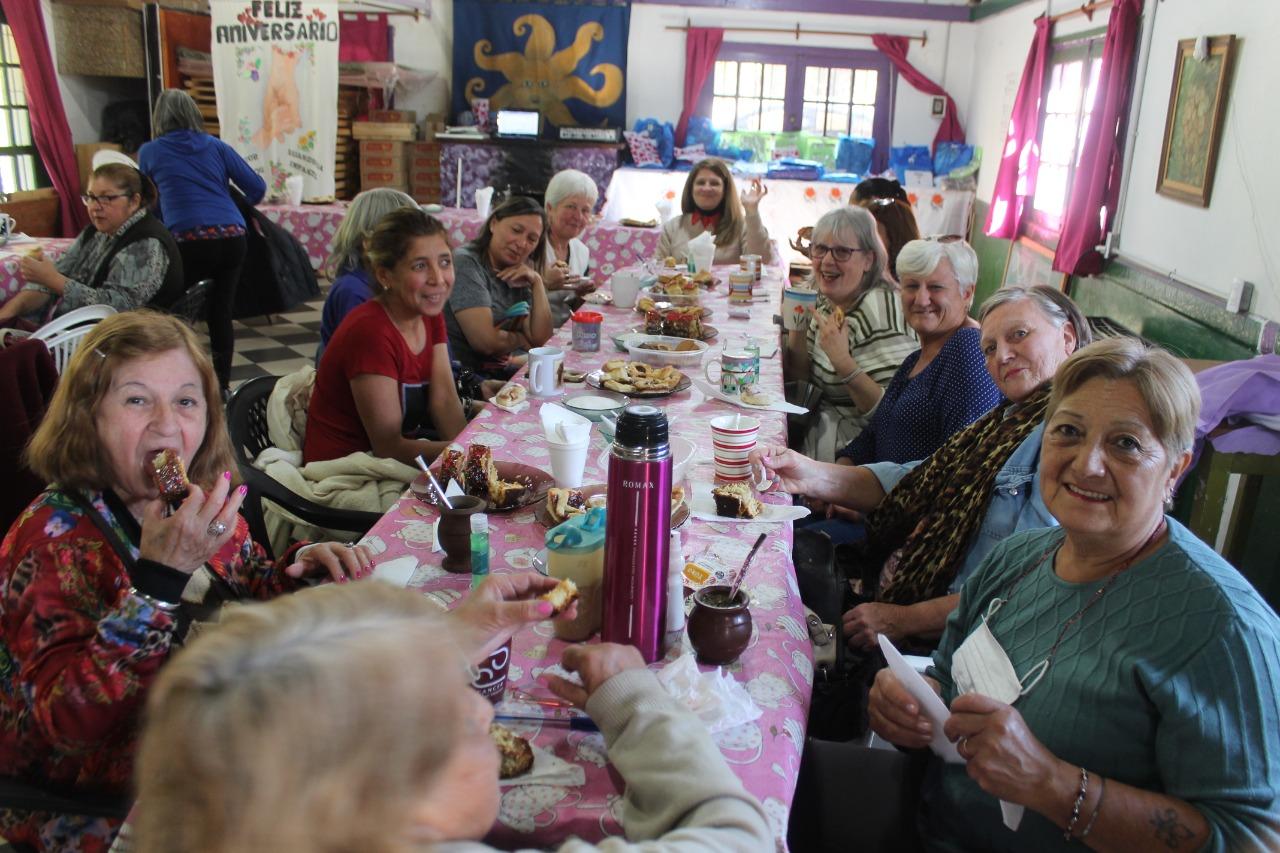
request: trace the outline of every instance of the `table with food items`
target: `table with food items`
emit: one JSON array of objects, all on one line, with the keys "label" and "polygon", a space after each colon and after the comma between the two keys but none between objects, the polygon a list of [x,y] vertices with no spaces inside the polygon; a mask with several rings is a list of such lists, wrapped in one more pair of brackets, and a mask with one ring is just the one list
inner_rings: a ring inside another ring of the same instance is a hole
[{"label": "table with food items", "polygon": [[[621,781],[611,770],[603,739],[587,719],[555,699],[538,677],[559,670],[562,651],[574,640],[616,636],[616,565],[666,538],[665,606],[651,664],[668,690],[694,708],[747,788],[761,800],[782,850],[803,746],[813,679],[812,647],[791,561],[792,521],[808,513],[771,485],[754,482],[746,458],[753,446],[787,442],[779,334],[774,323],[783,283],[783,269],[716,268],[698,277],[663,265],[620,270],[546,346],[530,351],[530,363],[476,417],[430,468],[439,488],[422,476],[365,536],[381,567],[394,566],[408,586],[421,589],[447,608],[457,603],[472,584],[474,519],[481,509],[487,522],[489,572],[539,571],[577,581],[578,618],[543,622],[518,634],[482,668],[478,688],[496,701],[498,718],[517,743],[490,842],[503,847],[550,847],[572,836],[592,841],[620,833]],[[642,421],[658,428],[670,448],[669,494],[654,541],[618,543],[639,533],[616,526],[647,493],[619,475],[630,436]],[[746,570],[736,596],[727,589],[745,564]],[[532,762],[519,760],[525,741],[531,746]],[[454,495],[443,510],[440,491]],[[705,661],[725,661],[722,671]]]},{"label": "table with food items", "polygon": [[53,238],[26,238],[19,240],[11,240],[0,247],[0,304],[4,303],[23,288],[25,281],[20,272],[20,260],[24,255],[37,254],[49,259],[54,260],[63,254],[73,241],[69,239]]},{"label": "table with food items", "polygon": [[[580,238],[590,250],[593,278],[606,278],[616,270],[638,263],[655,255],[660,235],[658,227],[632,227],[615,222],[599,221],[587,226]],[[302,244],[315,270],[321,270],[331,249],[334,236],[346,214],[348,205],[345,201],[326,204],[305,204],[297,206],[273,204],[260,205],[260,211],[291,233]],[[474,208],[445,208],[427,210],[447,226],[451,246],[460,247],[478,235],[485,221]]]}]

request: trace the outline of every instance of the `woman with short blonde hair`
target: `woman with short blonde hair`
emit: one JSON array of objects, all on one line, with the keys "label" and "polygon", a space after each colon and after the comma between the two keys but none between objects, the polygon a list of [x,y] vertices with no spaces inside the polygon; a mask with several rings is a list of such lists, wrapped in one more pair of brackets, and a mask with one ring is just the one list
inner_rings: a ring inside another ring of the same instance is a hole
[{"label": "woman with short blonde hair", "polygon": [[599,190],[592,176],[575,169],[567,169],[556,173],[548,184],[545,195],[545,208],[547,216],[545,278],[554,326],[561,326],[583,302],[582,296],[594,290],[596,285],[587,275],[591,267],[590,249],[580,238],[589,224],[599,196]]}]

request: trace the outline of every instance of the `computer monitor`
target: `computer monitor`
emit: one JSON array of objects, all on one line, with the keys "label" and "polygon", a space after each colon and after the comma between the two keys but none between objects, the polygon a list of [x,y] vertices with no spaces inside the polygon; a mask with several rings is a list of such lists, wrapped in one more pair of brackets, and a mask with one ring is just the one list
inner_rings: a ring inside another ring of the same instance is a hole
[{"label": "computer monitor", "polygon": [[542,117],[540,112],[527,110],[511,110],[499,109],[496,114],[497,137],[537,139],[540,135]]}]

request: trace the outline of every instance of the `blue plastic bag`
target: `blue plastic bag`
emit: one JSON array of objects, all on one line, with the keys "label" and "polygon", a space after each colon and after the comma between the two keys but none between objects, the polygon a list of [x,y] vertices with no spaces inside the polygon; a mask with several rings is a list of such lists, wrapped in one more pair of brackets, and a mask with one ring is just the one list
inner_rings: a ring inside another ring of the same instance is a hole
[{"label": "blue plastic bag", "polygon": [[875,145],[875,139],[846,136],[841,136],[837,148],[835,171],[862,175],[869,172]]},{"label": "blue plastic bag", "polygon": [[905,184],[907,171],[923,171],[932,174],[933,170],[933,163],[929,148],[925,146],[902,146],[890,148],[890,165],[898,181]]},{"label": "blue plastic bag", "polygon": [[937,176],[949,175],[954,170],[963,168],[971,162],[974,155],[974,150],[973,146],[961,143],[949,142],[943,142],[938,144],[933,160],[933,173]]}]

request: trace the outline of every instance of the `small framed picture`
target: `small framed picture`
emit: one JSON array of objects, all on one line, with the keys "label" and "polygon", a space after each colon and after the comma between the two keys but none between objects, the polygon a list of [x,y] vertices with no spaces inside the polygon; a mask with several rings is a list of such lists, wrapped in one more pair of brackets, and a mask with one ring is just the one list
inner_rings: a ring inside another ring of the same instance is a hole
[{"label": "small framed picture", "polygon": [[934,97],[932,100],[931,116],[943,116],[945,112],[945,99],[941,97]]}]

